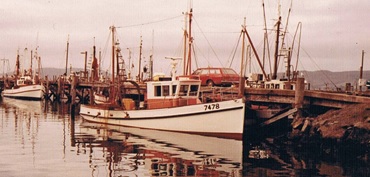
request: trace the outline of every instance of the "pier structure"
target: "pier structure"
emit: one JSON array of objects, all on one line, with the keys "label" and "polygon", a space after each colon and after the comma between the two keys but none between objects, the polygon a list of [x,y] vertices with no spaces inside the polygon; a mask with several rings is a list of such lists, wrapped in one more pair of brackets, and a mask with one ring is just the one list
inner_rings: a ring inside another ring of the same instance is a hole
[{"label": "pier structure", "polygon": [[[305,89],[304,78],[298,78],[296,84],[295,90],[285,89],[249,88],[248,87],[244,88],[244,96],[248,104],[269,106],[270,105],[275,105],[286,106],[291,108],[304,109],[311,107],[319,107],[331,109],[337,109],[345,107],[346,105],[364,103],[370,103],[370,95],[365,92],[358,93],[338,92],[330,92],[318,90],[309,90]],[[93,90],[97,88],[109,88],[111,84],[109,80],[105,81],[90,81],[84,74],[78,75],[73,74],[68,77],[64,75],[58,77],[54,76],[50,79],[47,75],[44,79],[40,80],[45,87],[45,99],[53,101],[64,101],[70,103],[91,103],[92,99]],[[1,90],[6,85],[14,85],[14,80],[11,78],[3,78],[0,82]],[[233,93],[237,94],[239,92],[240,88],[235,87],[227,89],[229,93]],[[133,85],[132,91],[136,89]],[[206,88],[203,90],[210,90]]]}]

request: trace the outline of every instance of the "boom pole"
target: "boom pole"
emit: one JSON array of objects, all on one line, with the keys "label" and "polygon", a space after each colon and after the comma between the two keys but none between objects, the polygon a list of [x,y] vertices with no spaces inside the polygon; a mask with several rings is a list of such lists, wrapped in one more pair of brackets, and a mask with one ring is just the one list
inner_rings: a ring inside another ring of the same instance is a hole
[{"label": "boom pole", "polygon": [[66,56],[66,61],[65,72],[66,77],[67,75],[68,64],[68,60],[69,46],[69,34],[68,36],[67,43]]}]

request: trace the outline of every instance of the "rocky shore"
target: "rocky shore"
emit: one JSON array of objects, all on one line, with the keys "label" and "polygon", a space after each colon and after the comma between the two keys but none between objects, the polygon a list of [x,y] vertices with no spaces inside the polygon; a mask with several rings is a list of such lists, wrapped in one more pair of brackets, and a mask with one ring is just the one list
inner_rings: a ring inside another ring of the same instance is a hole
[{"label": "rocky shore", "polygon": [[311,148],[311,150],[317,150],[326,153],[331,153],[336,152],[342,155],[347,155],[352,157],[364,159],[365,161],[369,161],[370,141],[370,105],[362,104],[357,104],[355,105],[350,105],[338,110],[330,110],[323,114],[313,118],[309,117],[305,118],[295,118],[291,125],[292,131],[285,136],[275,140],[282,142],[283,143],[290,143],[299,148]]}]

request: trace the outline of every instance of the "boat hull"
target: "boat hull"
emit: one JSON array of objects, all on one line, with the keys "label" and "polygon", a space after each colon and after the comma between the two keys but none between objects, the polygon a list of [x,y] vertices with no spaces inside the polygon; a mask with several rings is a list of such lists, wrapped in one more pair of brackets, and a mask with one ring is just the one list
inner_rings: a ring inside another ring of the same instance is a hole
[{"label": "boat hull", "polygon": [[9,89],[5,89],[2,93],[3,96],[6,97],[14,98],[18,99],[35,100],[40,100],[43,98],[44,94],[44,86],[40,85],[26,85],[28,86],[24,86],[17,88]]},{"label": "boat hull", "polygon": [[144,110],[121,110],[113,109],[108,107],[81,105],[80,114],[84,119],[88,121],[108,124],[151,129],[198,134],[222,137],[237,139],[242,139],[244,127],[245,104],[242,99],[235,99],[237,100],[224,101],[212,103],[191,105],[178,107],[160,109]]}]

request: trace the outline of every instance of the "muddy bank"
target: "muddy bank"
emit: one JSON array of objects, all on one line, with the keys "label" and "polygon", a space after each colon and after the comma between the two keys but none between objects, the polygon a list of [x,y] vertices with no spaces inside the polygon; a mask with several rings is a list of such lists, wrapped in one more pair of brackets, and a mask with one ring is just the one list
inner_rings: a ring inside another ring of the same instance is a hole
[{"label": "muddy bank", "polygon": [[317,117],[311,118],[295,118],[291,124],[292,131],[285,136],[275,140],[284,144],[290,143],[299,148],[311,148],[311,150],[317,150],[326,153],[331,153],[336,152],[342,154],[347,154],[352,157],[361,158],[367,161],[369,160],[370,140],[370,105],[363,104],[351,105],[338,110],[331,110]]}]

